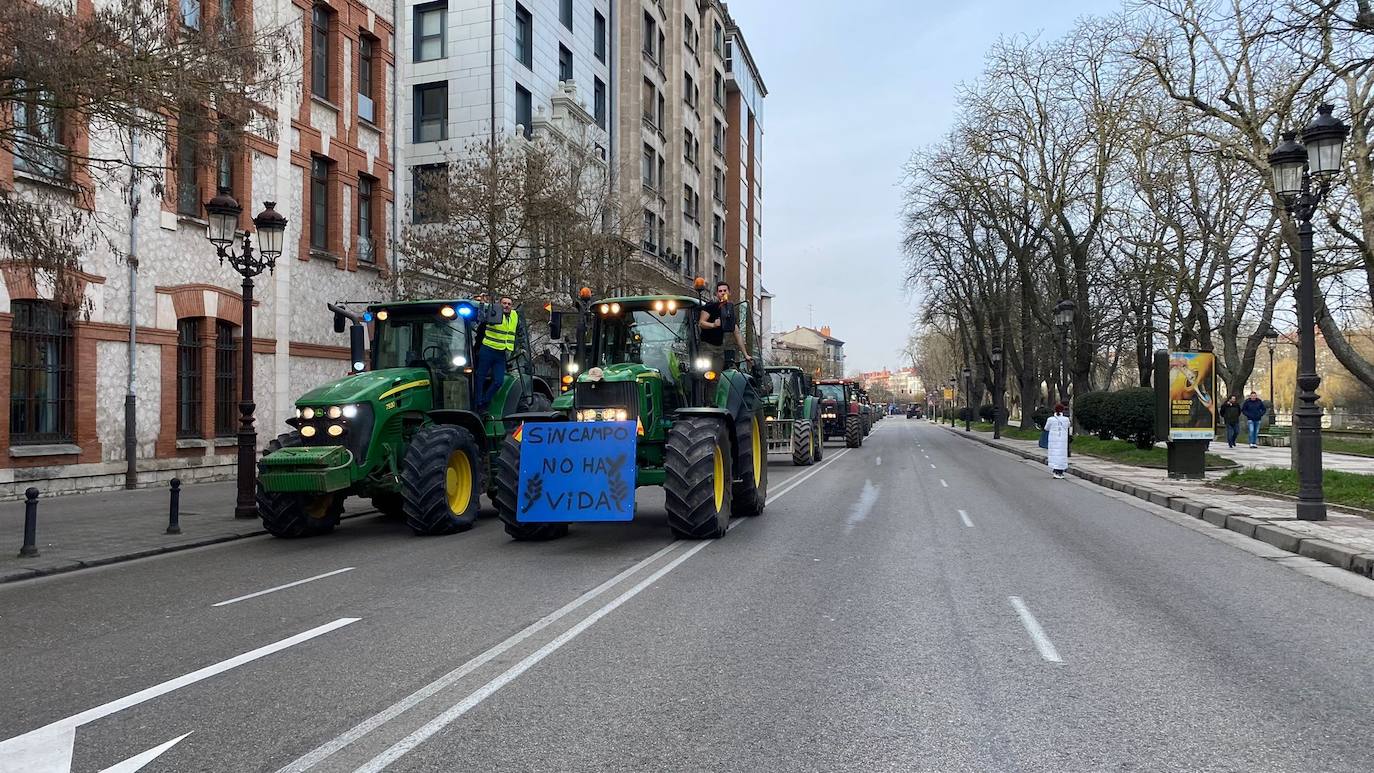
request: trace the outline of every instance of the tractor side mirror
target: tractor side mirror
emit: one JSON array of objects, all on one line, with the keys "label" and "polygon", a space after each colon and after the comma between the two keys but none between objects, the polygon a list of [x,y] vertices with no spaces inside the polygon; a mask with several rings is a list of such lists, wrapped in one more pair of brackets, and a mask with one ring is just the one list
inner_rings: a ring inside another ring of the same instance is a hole
[{"label": "tractor side mirror", "polygon": [[335,333],[343,333],[346,326],[346,321],[344,316],[336,310],[333,316],[333,328]]},{"label": "tractor side mirror", "polygon": [[555,311],[550,311],[549,332],[551,340],[561,340],[562,336],[562,320],[563,312]]},{"label": "tractor side mirror", "polygon": [[360,372],[366,369],[365,331],[363,326],[355,324],[350,329],[350,354],[353,371]]}]

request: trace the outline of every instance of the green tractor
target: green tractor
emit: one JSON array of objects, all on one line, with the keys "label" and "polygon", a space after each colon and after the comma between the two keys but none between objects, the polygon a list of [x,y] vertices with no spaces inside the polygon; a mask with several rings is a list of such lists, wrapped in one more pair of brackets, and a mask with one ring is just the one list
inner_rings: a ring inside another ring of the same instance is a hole
[{"label": "green tractor", "polygon": [[[270,441],[259,464],[257,507],[266,531],[280,537],[300,537],[330,532],[338,523],[346,496],[366,496],[384,514],[402,516],[416,534],[443,534],[470,529],[478,515],[480,491],[489,489],[491,464],[507,431],[507,415],[548,409],[554,396],[548,384],[532,375],[527,331],[521,325],[505,378],[489,408],[480,415],[474,409],[475,330],[480,321],[500,321],[500,309],[464,299],[372,304],[360,312],[331,304],[338,333],[350,319],[353,373],[305,393],[296,401],[295,416],[285,422],[294,429]],[[364,349],[364,324],[372,324],[371,351]]]},{"label": "green tractor", "polygon": [[[724,368],[701,354],[697,321],[703,301],[694,297],[661,295],[608,298],[589,304],[590,328],[583,354],[566,365],[572,376],[568,391],[557,396],[552,411],[510,417],[523,422],[521,433],[537,422],[635,422],[633,486],[663,486],[669,527],[677,538],[696,539],[723,537],[732,516],[756,516],[763,512],[767,494],[766,417],[761,394],[769,388],[761,370],[753,374],[726,362]],[[508,534],[516,540],[548,540],[566,535],[569,524],[524,522],[517,513],[520,491],[521,432],[505,438],[495,472],[496,508]]]},{"label": "green tractor", "polygon": [[801,368],[792,366],[768,366],[767,370],[773,390],[763,398],[766,417],[767,443],[769,453],[789,454],[794,465],[807,466],[823,458],[823,448],[820,404],[813,381]]}]

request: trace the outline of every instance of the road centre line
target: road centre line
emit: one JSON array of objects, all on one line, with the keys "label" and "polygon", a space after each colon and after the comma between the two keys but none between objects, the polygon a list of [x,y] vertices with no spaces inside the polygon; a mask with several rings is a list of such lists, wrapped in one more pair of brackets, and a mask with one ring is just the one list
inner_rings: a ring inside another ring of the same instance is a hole
[{"label": "road centre line", "polygon": [[1051,662],[1062,663],[1061,657],[1041,626],[1020,597],[1016,596],[1009,596],[1008,598],[1043,659]]},{"label": "road centre line", "polygon": [[944,479],[940,479],[940,483],[942,487],[948,488],[948,484]]},{"label": "road centre line", "polygon": [[[455,683],[536,633],[578,609],[683,544],[680,539],[663,548],[469,661],[278,770],[277,773],[303,773],[427,699]],[[449,715],[481,692],[478,698],[460,712],[453,714],[447,725],[536,663],[532,658],[542,652],[541,660],[611,611],[637,593],[713,541],[702,541],[689,548],[660,570],[543,647],[445,712],[441,717]],[[765,502],[770,504],[845,455],[850,449],[845,449],[802,474],[790,477],[780,490],[772,493]],[[437,722],[436,718],[358,770],[380,770],[413,747],[415,743],[389,759],[380,767],[370,767],[410,738]],[[736,519],[727,529],[732,529],[744,523],[744,519]],[[426,738],[444,725],[439,725]]]},{"label": "road centre line", "polygon": [[965,526],[973,529],[974,525],[970,518],[968,514],[965,510],[959,509],[958,513],[963,522]]},{"label": "road centre line", "polygon": [[[0,760],[22,763],[24,755],[50,754],[58,750],[56,745],[64,745],[68,760],[76,728],[95,721],[296,645],[359,621],[361,617],[338,618],[331,622],[169,680],[63,719],[16,737],[0,742]],[[25,766],[20,764],[14,770],[51,770],[51,765]],[[42,757],[46,762],[51,762],[50,757]]]},{"label": "road centre line", "polygon": [[300,585],[353,570],[356,567],[346,567],[340,569],[278,586],[213,604],[212,607],[219,607],[224,606]]},{"label": "road centre line", "polygon": [[931,470],[932,469],[936,469],[936,465],[932,463],[930,465]]}]

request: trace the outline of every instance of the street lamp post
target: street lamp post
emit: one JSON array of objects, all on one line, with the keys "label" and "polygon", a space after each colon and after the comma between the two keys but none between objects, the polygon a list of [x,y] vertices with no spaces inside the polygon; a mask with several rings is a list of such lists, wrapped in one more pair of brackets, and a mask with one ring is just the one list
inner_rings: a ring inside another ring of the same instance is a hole
[{"label": "street lamp post", "polygon": [[963,382],[966,388],[965,401],[965,428],[966,432],[971,431],[971,417],[973,411],[971,401],[973,395],[972,370],[966,365],[962,370]]},{"label": "street lamp post", "polygon": [[1322,476],[1321,425],[1322,409],[1317,405],[1320,376],[1316,373],[1313,259],[1314,255],[1312,219],[1332,186],[1333,178],[1341,169],[1343,144],[1350,128],[1332,116],[1332,105],[1324,104],[1318,108],[1318,116],[1302,130],[1302,142],[1298,143],[1295,132],[1285,132],[1283,141],[1268,157],[1275,190],[1284,202],[1287,213],[1298,220],[1299,249],[1299,282],[1297,291],[1299,354],[1297,382],[1298,402],[1292,409],[1293,438],[1297,459],[1299,483],[1296,517],[1302,520],[1326,520]]},{"label": "street lamp post", "polygon": [[958,382],[958,375],[952,375],[949,380],[951,397],[948,403],[948,410],[952,428],[956,427],[956,408],[958,396],[957,390]]},{"label": "street lamp post", "polygon": [[258,238],[258,249],[253,249],[249,232],[243,232],[241,250],[233,250],[238,222],[242,209],[226,188],[221,188],[216,196],[204,205],[208,216],[207,238],[214,246],[221,263],[227,260],[242,277],[242,370],[240,403],[240,426],[237,435],[237,500],[234,515],[239,518],[254,518],[258,516],[255,499],[256,435],[254,421],[252,345],[253,335],[253,278],[265,269],[272,271],[282,250],[287,219],[275,210],[275,202],[264,201],[265,209],[253,219]]},{"label": "street lamp post", "polygon": [[1003,352],[999,345],[992,348],[991,356],[994,386],[993,405],[994,413],[993,422],[994,426],[993,433],[994,439],[1001,439],[1000,431],[1002,419],[1002,411],[1001,407],[1003,400],[1002,366]]},{"label": "street lamp post", "polygon": [[1274,354],[1279,334],[1276,329],[1271,326],[1265,334],[1265,339],[1268,351],[1268,361],[1269,395],[1271,410],[1271,423],[1273,423],[1277,416],[1276,407],[1277,407],[1274,386]]},{"label": "street lamp post", "polygon": [[1060,401],[1068,405],[1069,381],[1069,368],[1067,348],[1068,338],[1073,323],[1076,305],[1072,300],[1064,299],[1055,306],[1055,326],[1060,330],[1059,347],[1061,366]]}]

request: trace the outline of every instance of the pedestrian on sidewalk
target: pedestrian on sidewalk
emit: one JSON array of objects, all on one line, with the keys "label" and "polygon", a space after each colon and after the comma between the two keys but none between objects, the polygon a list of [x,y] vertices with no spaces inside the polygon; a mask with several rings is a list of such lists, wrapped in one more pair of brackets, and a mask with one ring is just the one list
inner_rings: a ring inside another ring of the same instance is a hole
[{"label": "pedestrian on sidewalk", "polygon": [[1239,433],[1239,421],[1242,414],[1242,409],[1235,394],[1229,396],[1220,409],[1220,415],[1225,425],[1228,448],[1235,448]]},{"label": "pedestrian on sidewalk", "polygon": [[1054,407],[1054,414],[1047,419],[1045,427],[1048,434],[1047,445],[1047,464],[1053,476],[1058,479],[1064,479],[1064,473],[1069,465],[1068,456],[1071,428],[1070,419],[1064,415],[1065,407],[1062,403],[1057,403]]},{"label": "pedestrian on sidewalk", "polygon": [[1252,391],[1241,407],[1242,413],[1248,421],[1249,448],[1258,448],[1258,437],[1261,420],[1267,411],[1267,406],[1258,396],[1257,392]]}]

